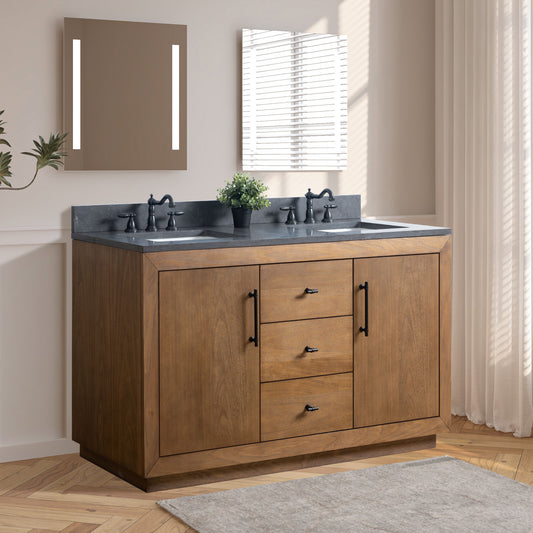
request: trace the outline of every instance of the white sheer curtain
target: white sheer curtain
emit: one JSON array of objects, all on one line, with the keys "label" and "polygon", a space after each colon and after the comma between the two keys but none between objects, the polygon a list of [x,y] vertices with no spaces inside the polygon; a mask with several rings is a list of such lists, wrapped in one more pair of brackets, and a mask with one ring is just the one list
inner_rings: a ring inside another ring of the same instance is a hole
[{"label": "white sheer curtain", "polygon": [[531,17],[531,0],[436,0],[437,39],[437,177],[442,184],[444,222],[453,228],[452,387],[452,409],[455,414],[467,415],[470,420],[521,436],[530,436],[533,420],[532,358],[531,155]]}]

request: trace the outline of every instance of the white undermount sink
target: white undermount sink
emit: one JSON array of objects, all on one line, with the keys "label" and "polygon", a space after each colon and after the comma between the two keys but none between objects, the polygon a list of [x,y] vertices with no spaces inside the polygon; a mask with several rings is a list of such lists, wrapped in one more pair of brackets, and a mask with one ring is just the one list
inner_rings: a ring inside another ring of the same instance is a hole
[{"label": "white undermount sink", "polygon": [[206,230],[178,230],[173,236],[153,238],[147,238],[146,240],[151,243],[159,243],[163,244],[168,243],[173,243],[193,241],[208,241],[226,237],[226,235]]},{"label": "white undermount sink", "polygon": [[207,236],[196,236],[198,237],[190,236],[183,236],[185,237],[166,238],[150,239],[146,239],[150,242],[155,243],[170,243],[174,242],[193,241],[217,240],[217,237]]},{"label": "white undermount sink", "polygon": [[334,234],[341,234],[361,232],[361,230],[374,231],[378,231],[392,229],[400,229],[406,226],[388,224],[375,222],[369,222],[363,221],[355,225],[350,227],[323,229],[317,231]]}]

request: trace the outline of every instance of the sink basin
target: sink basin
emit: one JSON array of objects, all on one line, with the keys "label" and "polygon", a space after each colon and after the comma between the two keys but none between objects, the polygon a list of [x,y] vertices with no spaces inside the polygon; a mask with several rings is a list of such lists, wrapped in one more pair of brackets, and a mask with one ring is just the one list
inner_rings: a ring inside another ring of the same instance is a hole
[{"label": "sink basin", "polygon": [[206,230],[178,230],[178,231],[167,237],[147,238],[146,240],[151,243],[159,243],[163,244],[193,241],[205,241],[214,240],[227,237],[225,234]]},{"label": "sink basin", "polygon": [[339,228],[323,229],[317,230],[326,233],[336,234],[357,233],[362,230],[375,231],[404,228],[406,226],[387,224],[383,223],[363,221],[354,226]]},{"label": "sink basin", "polygon": [[185,237],[166,238],[150,239],[146,239],[152,243],[171,243],[176,242],[193,241],[216,240],[218,237],[206,236],[183,236]]}]

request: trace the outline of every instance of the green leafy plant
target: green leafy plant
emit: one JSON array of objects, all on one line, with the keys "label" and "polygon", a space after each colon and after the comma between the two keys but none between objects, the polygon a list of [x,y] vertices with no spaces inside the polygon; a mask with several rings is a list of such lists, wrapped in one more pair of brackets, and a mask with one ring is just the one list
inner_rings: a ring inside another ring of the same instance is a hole
[{"label": "green leafy plant", "polygon": [[[12,176],[11,170],[12,154],[9,152],[0,152],[0,190],[22,190],[28,188],[35,180],[39,171],[43,168],[50,166],[56,170],[63,165],[62,159],[65,155],[61,150],[66,138],[67,134],[50,134],[49,140],[45,141],[43,137],[39,136],[39,141],[33,140],[35,146],[31,152],[22,152],[22,154],[36,158],[36,166],[34,175],[29,183],[21,187],[13,187],[8,178]],[[0,118],[0,135],[5,135],[4,121]],[[10,143],[4,138],[0,138],[0,144],[6,145],[11,147]],[[4,110],[0,110],[0,117],[4,112]]]},{"label": "green leafy plant", "polygon": [[226,181],[224,187],[217,190],[217,200],[222,204],[228,207],[235,208],[241,208],[257,210],[270,206],[270,202],[265,194],[268,188],[260,179],[254,178],[242,172],[238,172],[233,175],[232,181]]},{"label": "green leafy plant", "polygon": [[4,153],[0,151],[0,185],[3,184],[11,188],[11,183],[6,179],[12,176],[10,169],[11,159],[12,161],[12,155],[8,152]]}]

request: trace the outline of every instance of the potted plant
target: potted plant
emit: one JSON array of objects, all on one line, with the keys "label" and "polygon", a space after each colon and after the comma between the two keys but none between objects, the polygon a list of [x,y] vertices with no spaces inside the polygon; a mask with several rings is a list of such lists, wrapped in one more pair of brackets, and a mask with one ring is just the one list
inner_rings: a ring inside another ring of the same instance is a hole
[{"label": "potted plant", "polygon": [[[32,185],[36,178],[39,170],[48,166],[58,170],[59,166],[63,165],[62,157],[66,154],[60,151],[65,141],[66,133],[62,134],[59,133],[55,134],[50,134],[49,140],[45,141],[43,137],[39,136],[39,141],[33,140],[35,148],[30,152],[22,152],[22,154],[36,158],[36,165],[33,177],[26,185],[18,187],[13,187],[8,178],[12,176],[10,167],[13,155],[9,152],[0,152],[0,190],[16,191],[25,189]],[[5,122],[0,118],[0,135],[5,135]],[[9,142],[4,138],[0,138],[0,145],[11,146]],[[0,110],[0,117],[4,112],[4,110]]]},{"label": "potted plant", "polygon": [[253,210],[258,210],[269,206],[270,202],[265,194],[268,188],[260,179],[254,178],[242,172],[238,172],[234,174],[231,182],[226,181],[226,185],[222,188],[217,190],[217,199],[221,204],[232,208],[234,226],[238,228],[246,228],[250,226],[251,214]]}]

